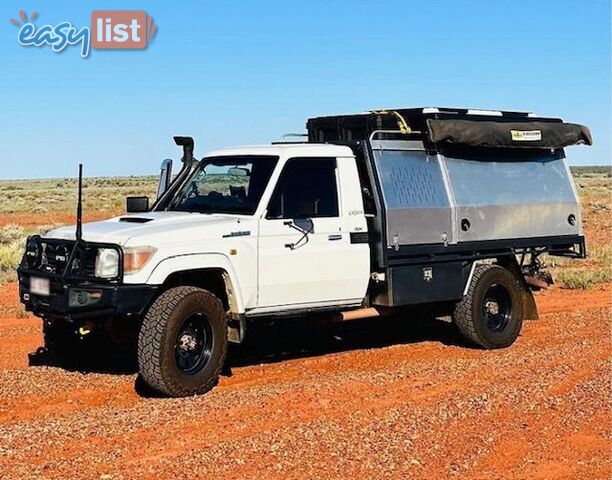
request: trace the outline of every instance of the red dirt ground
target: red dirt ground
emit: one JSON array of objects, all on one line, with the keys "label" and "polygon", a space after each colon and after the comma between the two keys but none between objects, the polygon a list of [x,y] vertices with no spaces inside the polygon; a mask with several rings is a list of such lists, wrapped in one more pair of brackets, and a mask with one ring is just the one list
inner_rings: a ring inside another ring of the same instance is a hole
[{"label": "red dirt ground", "polygon": [[[611,477],[610,342],[612,283],[590,291],[569,291],[556,288],[537,296],[542,319],[527,322],[517,343],[507,350],[481,351],[463,345],[448,322],[402,319],[384,327],[385,318],[352,324],[340,331],[327,328],[293,329],[270,327],[255,343],[231,355],[231,376],[223,377],[219,386],[207,395],[185,399],[148,398],[138,395],[133,371],[95,370],[87,373],[48,366],[28,366],[28,355],[42,344],[39,319],[0,317],[0,475],[1,479],[51,478],[198,478],[207,475],[226,478],[421,478],[518,479],[602,479]],[[15,284],[0,288],[0,304],[5,312],[18,311]]]}]

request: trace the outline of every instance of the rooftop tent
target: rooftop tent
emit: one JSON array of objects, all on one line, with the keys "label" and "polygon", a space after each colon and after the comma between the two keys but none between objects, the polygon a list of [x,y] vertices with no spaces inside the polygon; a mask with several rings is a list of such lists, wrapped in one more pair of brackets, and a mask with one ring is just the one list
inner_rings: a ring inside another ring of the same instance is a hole
[{"label": "rooftop tent", "polygon": [[541,148],[552,149],[581,144],[592,145],[592,138],[588,128],[579,124],[534,121],[508,122],[497,122],[491,121],[436,119],[430,118],[426,120],[428,136],[432,143],[442,146],[447,145],[458,145],[470,147],[519,148]]},{"label": "rooftop tent", "polygon": [[592,144],[592,138],[587,126],[565,123],[559,118],[541,117],[529,112],[495,111],[439,107],[375,110],[359,114],[310,118],[307,123],[309,142],[330,142],[375,139],[416,140],[442,147],[449,146],[510,148],[553,149],[578,144]]}]

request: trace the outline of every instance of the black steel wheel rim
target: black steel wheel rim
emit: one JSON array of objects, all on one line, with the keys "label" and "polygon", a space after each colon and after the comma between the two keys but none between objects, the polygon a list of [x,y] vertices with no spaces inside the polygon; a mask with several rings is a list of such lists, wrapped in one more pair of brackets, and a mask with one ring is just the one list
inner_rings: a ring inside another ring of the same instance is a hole
[{"label": "black steel wheel rim", "polygon": [[207,365],[212,353],[213,335],[209,320],[204,314],[198,313],[192,315],[187,318],[178,332],[175,343],[175,358],[177,367],[183,374],[190,375],[194,375],[202,371]]},{"label": "black steel wheel rim", "polygon": [[483,304],[483,314],[486,326],[489,331],[497,333],[502,332],[507,329],[512,317],[512,300],[510,294],[506,288],[498,284],[494,284],[489,288],[485,294]]}]

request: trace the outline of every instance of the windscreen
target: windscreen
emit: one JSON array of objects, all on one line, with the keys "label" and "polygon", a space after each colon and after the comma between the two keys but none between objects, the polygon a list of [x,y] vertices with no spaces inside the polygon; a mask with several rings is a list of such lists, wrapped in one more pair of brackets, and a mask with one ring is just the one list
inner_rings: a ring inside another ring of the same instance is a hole
[{"label": "windscreen", "polygon": [[253,215],[256,210],[279,157],[269,156],[224,156],[218,157],[204,158],[189,178],[178,191],[175,197],[170,203],[168,210],[175,211],[206,213],[223,213]]}]

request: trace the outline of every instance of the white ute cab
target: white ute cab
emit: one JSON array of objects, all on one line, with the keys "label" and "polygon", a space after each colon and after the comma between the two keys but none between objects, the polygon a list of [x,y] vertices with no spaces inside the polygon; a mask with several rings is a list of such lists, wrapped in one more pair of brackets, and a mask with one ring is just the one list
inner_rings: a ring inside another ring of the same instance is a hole
[{"label": "white ute cab", "polygon": [[[470,143],[470,138],[433,141],[438,132],[427,120],[452,121],[459,117],[485,134],[500,115],[547,137],[568,124],[554,123],[525,114],[421,109],[310,119],[308,142],[230,148],[211,152],[196,162],[191,137],[174,137],[183,150],[183,169],[172,179],[170,162],[164,161],[157,200],[150,209],[146,197],[128,198],[128,214],[104,221],[54,230],[44,237],[30,237],[19,271],[21,302],[44,321],[46,348],[54,354],[68,353],[71,338],[109,329],[136,332],[139,372],[146,383],[164,395],[183,396],[206,392],[216,384],[226,357],[228,341],[242,343],[249,323],[263,317],[292,317],[326,313],[339,320],[379,316],[409,305],[426,305],[442,315],[451,314],[460,333],[483,349],[510,346],[519,334],[523,319],[537,316],[531,290],[546,287],[537,257],[542,253],[584,258],[584,240],[575,188],[564,159],[562,146],[582,142],[584,130],[564,130],[563,143],[522,148],[511,144],[517,133],[510,133],[509,145],[486,149]],[[538,223],[520,212],[539,208]],[[494,190],[489,184],[496,173],[503,179]]]}]

